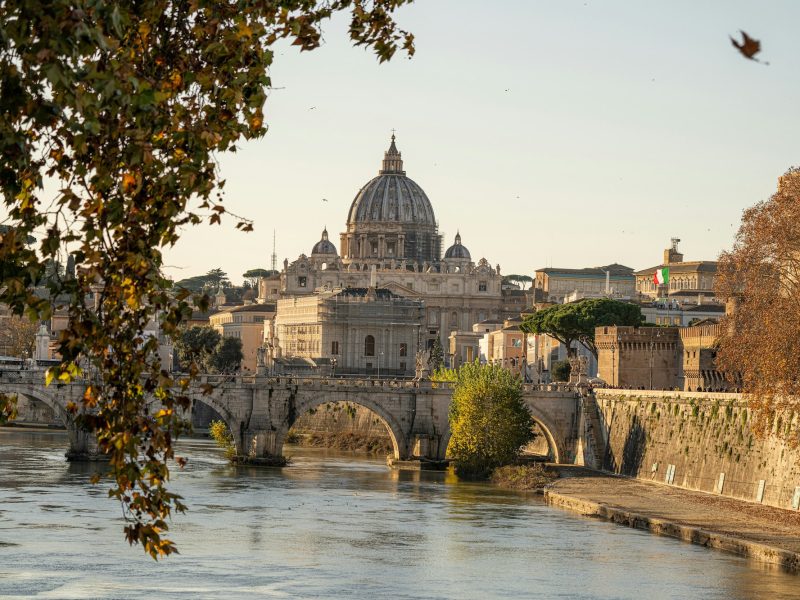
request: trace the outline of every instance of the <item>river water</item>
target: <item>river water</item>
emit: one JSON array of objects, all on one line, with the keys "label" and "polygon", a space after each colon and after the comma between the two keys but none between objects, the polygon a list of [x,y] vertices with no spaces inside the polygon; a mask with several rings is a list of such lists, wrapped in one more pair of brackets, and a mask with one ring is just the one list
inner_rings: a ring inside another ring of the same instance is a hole
[{"label": "river water", "polygon": [[294,458],[291,466],[281,470],[231,467],[209,441],[191,440],[181,444],[181,452],[191,460],[184,471],[175,473],[171,484],[189,503],[189,513],[175,517],[170,530],[182,553],[157,563],[123,542],[120,506],[106,497],[106,487],[89,483],[92,466],[66,463],[63,455],[67,442],[65,433],[0,430],[0,598],[225,598],[472,599],[501,598],[674,598],[735,599],[800,597],[800,578],[732,556],[544,506],[538,496],[502,491],[489,485],[459,482],[444,473],[419,473],[389,470],[381,460],[313,449],[288,449]]}]

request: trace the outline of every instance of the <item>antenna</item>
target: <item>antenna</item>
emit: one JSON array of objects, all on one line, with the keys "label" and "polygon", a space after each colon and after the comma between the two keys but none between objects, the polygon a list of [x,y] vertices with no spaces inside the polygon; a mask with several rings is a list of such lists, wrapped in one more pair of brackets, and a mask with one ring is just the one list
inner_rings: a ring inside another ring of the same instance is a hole
[{"label": "antenna", "polygon": [[276,242],[276,232],[274,228],[273,233],[273,251],[271,257],[271,268],[273,271],[277,271],[277,265]]}]

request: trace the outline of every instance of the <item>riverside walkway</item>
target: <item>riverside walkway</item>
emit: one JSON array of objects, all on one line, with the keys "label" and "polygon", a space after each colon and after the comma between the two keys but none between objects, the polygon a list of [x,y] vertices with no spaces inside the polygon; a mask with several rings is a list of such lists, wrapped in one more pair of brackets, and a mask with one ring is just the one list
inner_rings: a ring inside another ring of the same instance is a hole
[{"label": "riverside walkway", "polygon": [[602,517],[617,523],[646,530],[778,565],[793,571],[800,571],[800,511],[793,511],[667,485],[605,474],[576,467],[558,466],[561,476],[544,493],[549,504],[582,513],[587,516]]}]

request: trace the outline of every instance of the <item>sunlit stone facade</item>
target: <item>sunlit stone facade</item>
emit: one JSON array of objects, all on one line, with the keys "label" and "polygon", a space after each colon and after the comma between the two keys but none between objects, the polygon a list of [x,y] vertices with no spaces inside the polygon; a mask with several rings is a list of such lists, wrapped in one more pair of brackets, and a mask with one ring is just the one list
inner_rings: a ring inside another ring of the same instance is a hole
[{"label": "sunlit stone facade", "polygon": [[[502,278],[499,265],[494,267],[484,258],[474,261],[459,233],[442,257],[442,242],[432,205],[422,188],[406,175],[393,135],[391,145],[385,154],[379,174],[359,190],[350,206],[345,230],[340,236],[340,250],[331,242],[326,228],[309,255],[303,254],[294,261],[284,261],[279,291],[282,298],[310,295],[316,291],[375,287],[391,291],[395,295],[423,302],[424,310],[420,332],[420,344],[422,348],[431,346],[438,336],[443,348],[448,348],[451,331],[470,331],[473,324],[480,321],[519,315],[525,303],[516,290],[502,290]],[[259,288],[259,302],[267,302],[270,296],[271,283],[263,279]]]}]

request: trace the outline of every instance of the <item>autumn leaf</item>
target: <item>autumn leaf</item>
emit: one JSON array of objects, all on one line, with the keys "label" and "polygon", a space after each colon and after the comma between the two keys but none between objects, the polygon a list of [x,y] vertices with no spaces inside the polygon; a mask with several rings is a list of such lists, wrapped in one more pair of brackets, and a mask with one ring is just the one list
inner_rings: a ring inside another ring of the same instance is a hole
[{"label": "autumn leaf", "polygon": [[[754,56],[759,53],[761,49],[760,41],[752,38],[745,32],[740,30],[742,37],[742,42],[735,40],[731,35],[730,39],[733,46],[738,49],[741,54],[746,58],[758,62],[762,62]],[[768,61],[761,64],[769,65]]]}]

